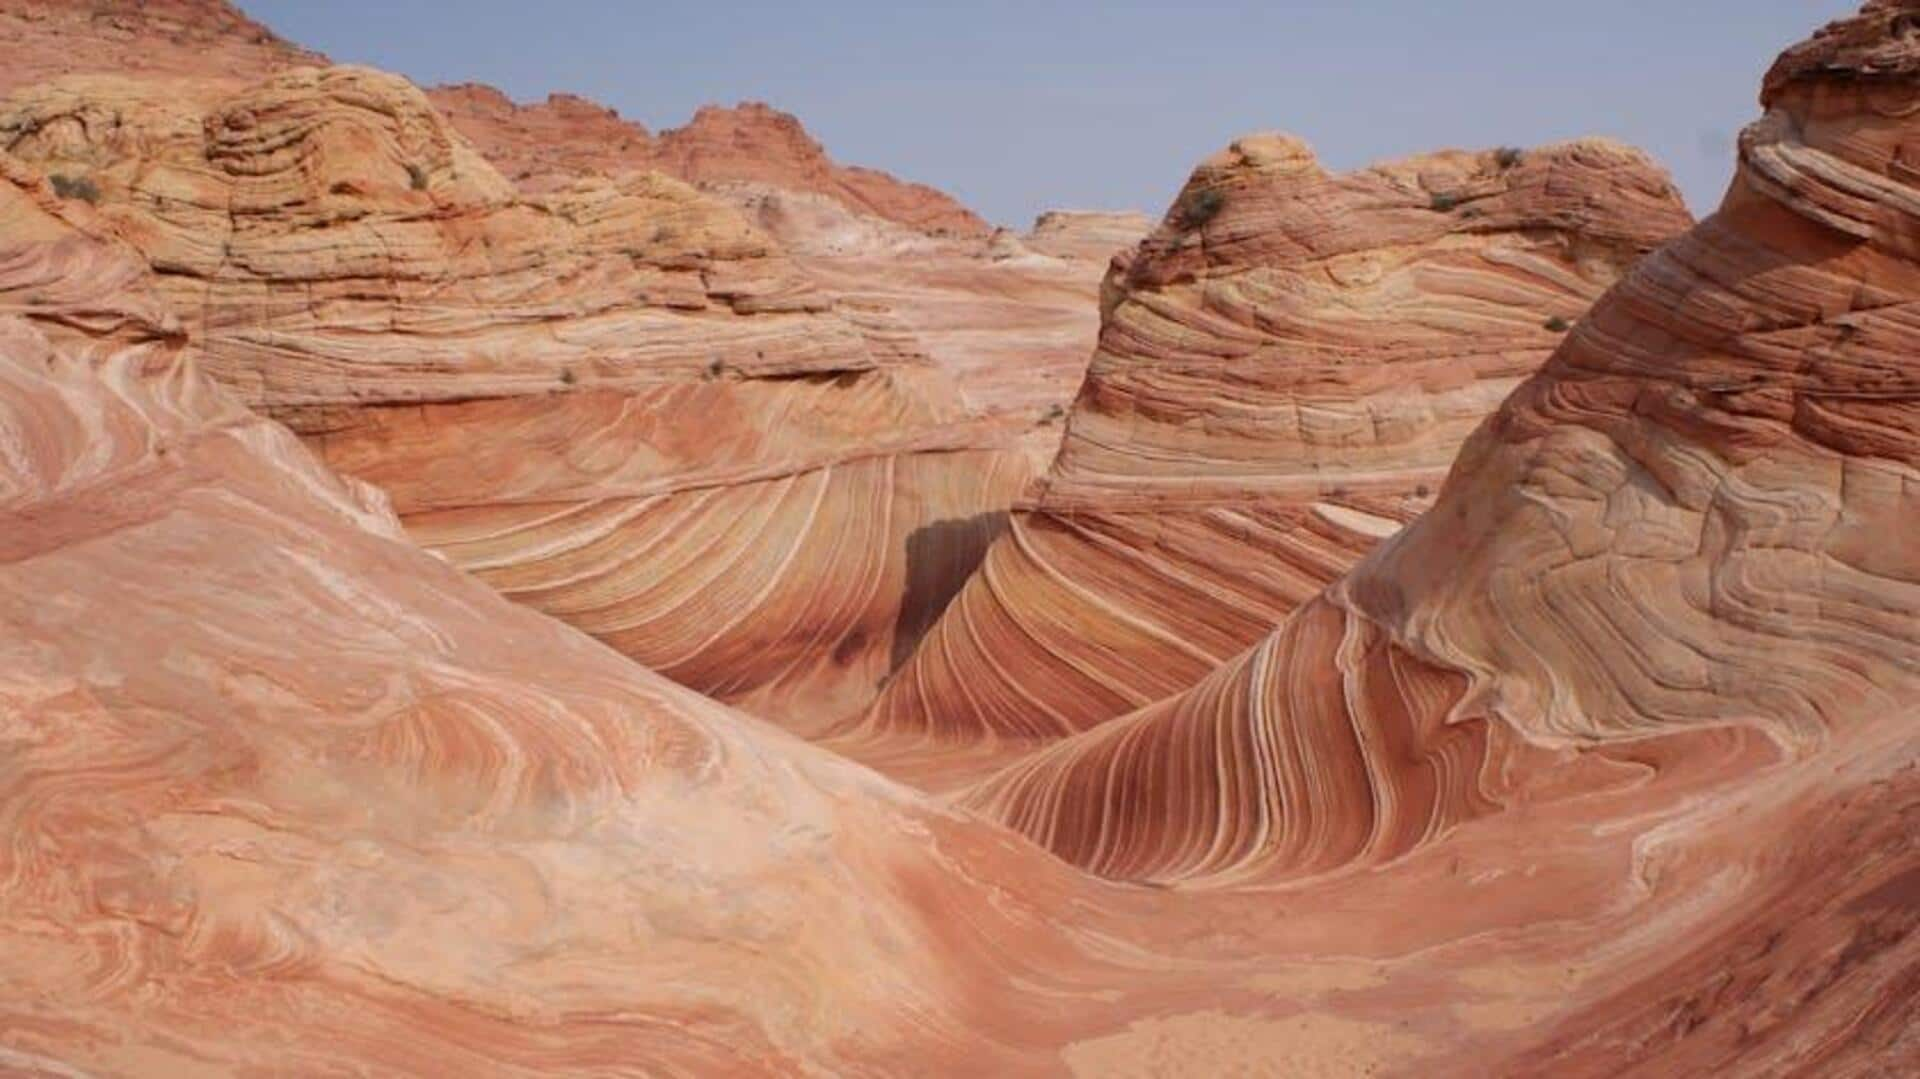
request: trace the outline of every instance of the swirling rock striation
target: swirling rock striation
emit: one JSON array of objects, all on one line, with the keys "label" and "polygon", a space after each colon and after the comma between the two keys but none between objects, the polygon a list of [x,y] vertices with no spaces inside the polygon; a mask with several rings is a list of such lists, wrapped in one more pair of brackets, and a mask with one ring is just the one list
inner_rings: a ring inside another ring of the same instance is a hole
[{"label": "swirling rock striation", "polygon": [[[1433,507],[1265,639],[1185,693],[1038,753],[985,783],[969,801],[1103,875],[1164,881],[1251,872],[1311,873],[1402,856],[1475,816],[1579,795],[1596,760],[1632,758],[1723,773],[1722,784],[1818,784],[1831,773],[1913,771],[1920,662],[1920,546],[1906,526],[1920,511],[1920,250],[1912,239],[1920,197],[1902,163],[1920,135],[1912,5],[1876,5],[1787,55],[1766,80],[1764,117],[1742,135],[1739,173],[1720,211],[1638,265],[1468,441]],[[1765,747],[1780,760],[1764,771],[1741,745]]]},{"label": "swirling rock striation", "polygon": [[793,722],[808,710],[855,711],[965,576],[1029,468],[995,427],[978,421],[900,323],[873,306],[839,303],[730,208],[658,173],[582,183],[547,196],[520,196],[405,81],[363,68],[306,68],[234,92],[223,86],[82,76],[17,92],[0,107],[0,147],[100,209],[157,270],[156,287],[202,348],[204,369],[248,404],[300,432],[333,466],[381,486],[422,540],[503,589],[617,639],[644,661],[733,700],[793,699]]},{"label": "swirling rock striation", "polygon": [[332,474],[296,438],[201,377],[174,324],[152,304],[139,255],[111,244],[111,225],[39,188],[7,185],[0,268],[0,778],[0,1070],[12,1074],[242,1074],[248,1071],[524,1074],[890,1068],[869,1032],[916,1030],[932,1046],[964,1035],[946,980],[973,961],[938,912],[943,901],[986,912],[966,883],[914,888],[888,867],[929,865],[948,830],[970,844],[989,831],[919,806],[907,792],[648,672],[563,625],[509,602],[406,541],[379,491]]},{"label": "swirling rock striation", "polygon": [[1535,368],[1589,303],[1648,249],[1684,226],[1688,218],[1666,176],[1634,150],[1594,139],[1535,149],[1427,155],[1342,176],[1325,173],[1298,139],[1252,135],[1201,165],[1158,230],[1114,263],[1106,281],[1100,344],[1069,418],[1065,441],[1037,496],[1026,499],[981,569],[868,715],[863,736],[923,735],[949,741],[1047,739],[1075,733],[1183,690],[1256,640],[1429,502],[1461,440],[1521,377]]}]

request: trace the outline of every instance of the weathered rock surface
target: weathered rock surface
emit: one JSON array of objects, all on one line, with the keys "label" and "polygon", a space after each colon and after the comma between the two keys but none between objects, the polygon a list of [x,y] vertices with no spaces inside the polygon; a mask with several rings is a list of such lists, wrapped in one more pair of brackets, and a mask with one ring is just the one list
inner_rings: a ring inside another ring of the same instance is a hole
[{"label": "weathered rock surface", "polygon": [[1519,379],[1537,367],[1587,305],[1647,249],[1686,225],[1686,213],[1665,175],[1634,150],[1594,139],[1522,152],[1440,153],[1337,177],[1323,171],[1303,144],[1283,136],[1252,136],[1201,165],[1156,233],[1116,262],[1106,281],[1101,339],[1051,471],[910,663],[892,680],[866,722],[866,735],[1027,741],[1068,735],[1183,690],[1250,645],[1428,503],[1461,441]]},{"label": "weathered rock surface", "polygon": [[836,302],[728,206],[656,173],[582,183],[546,196],[520,196],[403,80],[361,68],[307,68],[246,88],[81,76],[19,91],[0,106],[0,147],[98,206],[160,272],[156,285],[203,349],[205,370],[252,407],[295,428],[334,466],[383,487],[419,537],[504,590],[592,628],[658,669],[730,700],[766,703],[794,692],[791,711],[857,709],[963,578],[1027,475],[1026,460],[965,408],[959,392],[885,312]]},{"label": "weathered rock surface", "polygon": [[328,63],[325,57],[282,39],[225,0],[0,0],[0,42],[4,42],[5,64],[0,66],[0,94],[67,74],[112,72],[143,77],[181,77],[251,81],[292,67]]},{"label": "weathered rock surface", "polygon": [[456,84],[427,91],[453,124],[511,179],[530,190],[545,190],[593,173],[612,176],[631,170],[656,170],[700,186],[740,183],[760,184],[827,197],[848,208],[928,234],[962,237],[984,235],[989,229],[978,216],[947,195],[926,185],[901,181],[880,170],[836,164],[794,116],[756,102],[701,108],[686,125],[652,135],[642,126],[597,103],[573,95],[557,94],[540,103],[517,104],[494,88],[479,84]]}]

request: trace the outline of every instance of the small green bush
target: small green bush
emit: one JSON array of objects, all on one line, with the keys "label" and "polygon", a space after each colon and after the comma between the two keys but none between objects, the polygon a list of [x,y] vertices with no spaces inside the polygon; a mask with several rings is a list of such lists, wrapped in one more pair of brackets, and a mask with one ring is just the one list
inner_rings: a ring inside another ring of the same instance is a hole
[{"label": "small green bush", "polygon": [[1509,169],[1518,165],[1524,156],[1524,151],[1516,147],[1501,147],[1495,151],[1495,159],[1501,169]]},{"label": "small green bush", "polygon": [[1563,333],[1571,329],[1572,323],[1563,317],[1555,315],[1549,318],[1544,324],[1544,328],[1552,332]]},{"label": "small green bush", "polygon": [[1463,199],[1458,195],[1450,193],[1434,193],[1429,204],[1434,211],[1443,213],[1452,211],[1462,203]]},{"label": "small green bush", "polygon": [[559,375],[559,380],[562,384],[569,385],[576,384],[578,375],[571,369],[563,369]]},{"label": "small green bush", "polygon": [[56,194],[63,198],[78,199],[96,205],[102,196],[96,184],[91,179],[84,177],[73,177],[61,174],[51,174],[49,181]]},{"label": "small green bush", "polygon": [[1182,200],[1179,210],[1179,222],[1182,227],[1190,230],[1203,226],[1212,220],[1224,208],[1225,198],[1218,190],[1202,189],[1192,193]]}]

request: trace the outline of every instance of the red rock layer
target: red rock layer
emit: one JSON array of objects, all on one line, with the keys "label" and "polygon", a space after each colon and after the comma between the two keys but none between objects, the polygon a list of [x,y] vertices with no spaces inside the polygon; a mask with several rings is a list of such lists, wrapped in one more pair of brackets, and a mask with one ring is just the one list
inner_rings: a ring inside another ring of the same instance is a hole
[{"label": "red rock layer", "polygon": [[[954,387],[885,312],[837,303],[727,206],[655,173],[583,183],[544,197],[519,196],[405,81],[362,68],[295,70],[246,89],[89,76],[22,90],[0,106],[0,145],[112,219],[161,273],[158,286],[204,349],[206,370],[259,410],[294,427],[339,468],[383,486],[422,536],[486,578],[620,640],[644,661],[694,678],[705,691],[771,705],[793,723],[816,710],[857,711],[904,650],[903,642],[960,584],[982,541],[1026,479],[1025,460],[972,418]],[[652,587],[690,542],[730,575],[704,598],[683,585]],[[738,528],[744,506],[753,506],[758,530]]]},{"label": "red rock layer", "polygon": [[704,106],[686,125],[650,135],[645,128],[594,102],[571,95],[552,95],[543,103],[520,105],[488,85],[461,84],[433,88],[428,95],[462,133],[509,177],[529,190],[544,190],[582,175],[651,168],[699,186],[745,182],[828,196],[846,207],[929,234],[961,237],[986,235],[986,223],[951,197],[927,185],[901,181],[882,171],[835,163],[794,116],[753,101],[730,108]]},{"label": "red rock layer", "polygon": [[1160,229],[1110,271],[1100,344],[1069,420],[1066,440],[1038,495],[1014,515],[1010,531],[872,710],[862,735],[1029,741],[1071,734],[1181,691],[1251,644],[1429,502],[1458,444],[1519,378],[1534,369],[1588,304],[1644,252],[1688,220],[1670,183],[1636,151],[1593,140],[1522,152],[1445,153],[1333,177],[1295,139],[1249,137],[1201,166]]},{"label": "red rock layer", "polygon": [[0,66],[0,94],[68,74],[112,72],[145,77],[181,77],[253,80],[296,66],[328,63],[325,57],[285,41],[225,0],[0,0],[0,42],[5,42],[6,63]]}]

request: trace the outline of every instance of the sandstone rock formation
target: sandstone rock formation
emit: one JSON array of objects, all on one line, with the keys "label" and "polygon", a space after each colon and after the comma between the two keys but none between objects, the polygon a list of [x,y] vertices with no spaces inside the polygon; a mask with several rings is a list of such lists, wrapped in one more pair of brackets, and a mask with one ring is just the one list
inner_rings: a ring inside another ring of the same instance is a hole
[{"label": "sandstone rock formation", "polygon": [[0,0],[0,42],[4,42],[6,63],[0,66],[0,94],[68,74],[112,72],[145,77],[180,77],[255,80],[291,67],[327,63],[325,57],[286,41],[224,0]]},{"label": "sandstone rock formation", "polygon": [[[1318,874],[1406,859],[1479,821],[1514,815],[1537,828],[1570,811],[1636,881],[1639,931],[1659,925],[1672,875],[1716,873],[1697,900],[1720,911],[1709,931],[1621,979],[1524,1057],[1523,1073],[1867,1073],[1920,1059],[1913,988],[1920,974],[1914,814],[1920,789],[1920,472],[1919,190],[1904,163],[1920,138],[1920,4],[1876,3],[1783,56],[1764,83],[1765,116],[1742,135],[1739,173],[1719,212],[1639,265],[1470,439],[1433,508],[1259,643],[1183,694],[1055,745],[995,777],[967,798],[1083,867],[1107,876],[1168,882]],[[1614,817],[1602,790],[1626,784],[1637,796]],[[1795,877],[1805,859],[1827,863],[1828,873]]]},{"label": "sandstone rock formation", "polygon": [[1025,247],[1043,254],[1105,263],[1114,256],[1132,248],[1153,229],[1156,223],[1145,214],[1133,212],[1054,210],[1041,214],[1023,240]]},{"label": "sandstone rock formation", "polygon": [[866,1031],[919,1026],[937,1039],[963,1036],[944,991],[946,928],[907,886],[878,883],[886,865],[925,862],[937,833],[968,828],[914,803],[907,793],[653,675],[558,623],[515,605],[407,543],[377,491],[333,476],[287,432],[200,378],[166,314],[138,293],[143,268],[133,254],[84,238],[61,215],[93,216],[38,186],[0,185],[0,706],[7,764],[0,771],[0,1071],[16,1075],[363,1071],[586,1074],[645,1068],[778,1071],[854,1058],[884,1068],[885,1047],[856,1050]]},{"label": "sandstone rock formation", "polygon": [[419,92],[398,78],[359,68],[307,68],[233,92],[222,85],[81,76],[19,91],[0,106],[0,145],[109,218],[160,272],[156,285],[202,347],[206,371],[256,409],[291,426],[340,469],[381,486],[422,540],[504,590],[591,629],[663,672],[732,701],[789,701],[784,716],[856,710],[968,572],[1027,474],[1026,460],[970,415],[956,389],[885,312],[835,302],[727,206],[655,173],[580,184],[544,197],[522,197],[447,126]]},{"label": "sandstone rock formation", "polygon": [[1096,333],[1098,285],[1108,258],[1149,231],[1149,223],[1124,214],[1044,214],[1033,250],[1057,258],[1009,260],[998,256],[985,223],[945,195],[873,172],[836,165],[793,117],[761,105],[704,109],[687,126],[655,135],[595,103],[559,94],[537,104],[517,105],[490,87],[466,84],[428,91],[436,106],[524,191],[564,190],[583,175],[617,176],[627,171],[653,169],[678,177],[731,204],[802,264],[808,276],[862,309],[885,312],[911,330],[919,346],[956,380],[969,403],[1019,430],[1029,456],[1042,466],[1058,447],[1061,413],[1079,384]]},{"label": "sandstone rock formation", "polygon": [[1105,285],[1102,334],[1056,462],[987,561],[872,710],[862,736],[927,736],[953,742],[1066,736],[1183,690],[1256,640],[1429,502],[1460,442],[1512,386],[1539,364],[1590,302],[1649,248],[1686,225],[1686,214],[1667,178],[1636,151],[1595,139],[1535,149],[1428,155],[1339,177],[1324,172],[1301,142],[1280,135],[1245,138],[1200,166],[1155,234],[1116,261]]},{"label": "sandstone rock formation", "polygon": [[134,225],[10,170],[0,182],[0,768],[0,1066],[19,1075],[314,1074],[1326,1074],[1903,1074],[1919,1051],[1920,909],[1916,909],[1920,559],[1909,539],[1920,461],[1909,182],[1900,167],[1920,71],[1894,5],[1878,4],[1777,67],[1724,211],[1637,269],[1472,441],[1434,510],[1200,690],[1072,740],[971,795],[1085,868],[1167,886],[1117,886],[669,683],[411,547],[373,489],[332,475],[302,444],[196,375],[192,343],[116,230]]},{"label": "sandstone rock formation", "polygon": [[793,116],[757,102],[701,108],[686,125],[651,135],[644,127],[593,101],[559,93],[538,104],[516,104],[493,87],[468,83],[433,88],[427,93],[457,128],[512,180],[533,191],[545,190],[591,173],[614,175],[633,170],[657,170],[699,186],[750,182],[829,197],[843,206],[929,234],[961,237],[985,235],[987,224],[951,197],[923,184],[904,182],[878,170],[837,164]]}]

